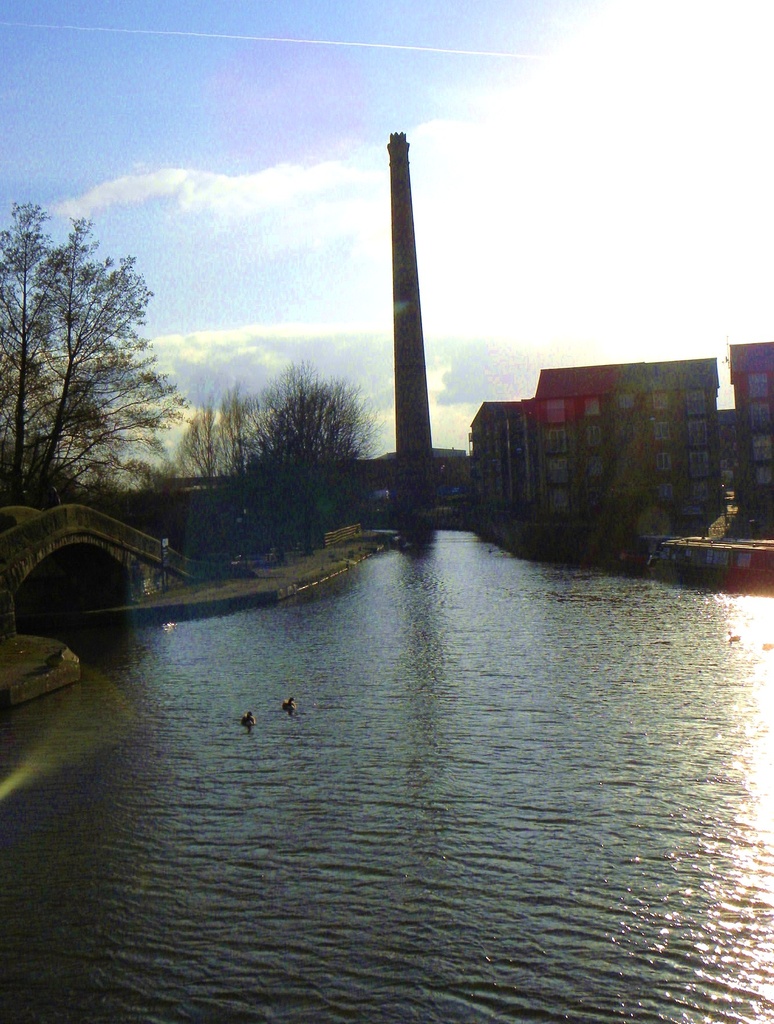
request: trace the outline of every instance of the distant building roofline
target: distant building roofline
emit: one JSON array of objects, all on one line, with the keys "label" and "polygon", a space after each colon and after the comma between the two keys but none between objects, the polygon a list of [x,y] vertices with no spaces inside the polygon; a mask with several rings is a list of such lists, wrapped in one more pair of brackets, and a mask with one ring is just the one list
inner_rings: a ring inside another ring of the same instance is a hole
[{"label": "distant building roofline", "polygon": [[554,399],[601,395],[620,390],[640,390],[658,388],[701,386],[718,388],[719,383],[716,357],[697,359],[596,365],[588,366],[541,369],[535,398],[540,401]]},{"label": "distant building roofline", "polygon": [[[466,450],[453,448],[432,448],[432,454],[434,458],[454,458],[458,457],[467,458],[468,454]],[[397,453],[393,451],[375,457],[372,461],[387,460],[393,460],[397,458]]]},{"label": "distant building roofline", "polygon": [[774,372],[774,342],[766,342],[750,344],[738,344],[729,346],[731,384],[735,383],[735,376],[742,373],[769,372]]}]

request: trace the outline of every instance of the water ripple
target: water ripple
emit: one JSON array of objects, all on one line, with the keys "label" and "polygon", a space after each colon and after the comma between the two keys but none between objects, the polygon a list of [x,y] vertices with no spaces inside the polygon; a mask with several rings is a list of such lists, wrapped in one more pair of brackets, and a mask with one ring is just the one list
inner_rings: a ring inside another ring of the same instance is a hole
[{"label": "water ripple", "polygon": [[[25,707],[0,717],[0,769],[28,780],[0,804],[5,883],[2,897],[3,998],[24,1021],[382,1021],[764,1021],[774,1018],[774,666],[762,647],[772,604],[675,590],[651,583],[527,563],[494,553],[467,534],[443,534],[427,551],[374,558],[331,588],[278,607],[132,634],[72,637],[87,670],[83,684],[48,699]],[[258,723],[249,735],[238,723],[244,709],[253,708]],[[289,718],[279,705],[292,691],[300,711]],[[47,992],[59,992],[63,1012],[53,1018]]]}]

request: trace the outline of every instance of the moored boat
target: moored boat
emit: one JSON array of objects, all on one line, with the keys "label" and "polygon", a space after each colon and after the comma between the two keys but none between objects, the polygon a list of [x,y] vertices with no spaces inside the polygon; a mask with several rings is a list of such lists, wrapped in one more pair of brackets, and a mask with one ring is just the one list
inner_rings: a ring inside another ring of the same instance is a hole
[{"label": "moored boat", "polygon": [[774,595],[774,540],[715,540],[695,537],[666,539],[649,559],[649,569],[656,577],[667,581],[707,587],[729,593]]}]

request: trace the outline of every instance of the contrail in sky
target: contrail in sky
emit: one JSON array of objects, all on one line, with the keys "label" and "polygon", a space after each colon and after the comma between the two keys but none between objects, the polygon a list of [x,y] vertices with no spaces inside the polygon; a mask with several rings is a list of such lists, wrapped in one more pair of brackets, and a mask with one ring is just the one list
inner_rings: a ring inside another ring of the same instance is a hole
[{"label": "contrail in sky", "polygon": [[546,60],[545,55],[502,51],[474,50],[412,45],[340,40],[312,39],[189,31],[183,30],[137,29],[116,27],[44,24],[40,23],[24,23],[0,21],[0,27],[48,30],[176,37],[229,40],[302,45],[359,48],[484,57],[505,58],[527,60]]}]

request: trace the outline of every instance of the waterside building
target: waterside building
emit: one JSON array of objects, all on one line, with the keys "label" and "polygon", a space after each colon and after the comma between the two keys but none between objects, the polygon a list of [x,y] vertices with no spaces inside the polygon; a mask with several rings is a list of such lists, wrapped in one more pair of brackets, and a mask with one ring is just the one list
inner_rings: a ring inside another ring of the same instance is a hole
[{"label": "waterside building", "polygon": [[774,483],[772,467],[773,450],[771,405],[774,400],[774,342],[765,343],[730,345],[730,367],[736,413],[736,463],[734,486],[738,506],[746,527],[746,533],[752,537],[769,535],[774,527]]},{"label": "waterside building", "polygon": [[716,359],[705,359],[563,368],[541,370],[535,398],[519,402],[483,403],[471,426],[471,471],[473,495],[480,504],[530,522],[576,525],[588,531],[613,523],[620,533],[655,534],[701,532],[719,515],[724,503],[721,482],[717,400],[719,382]]}]

